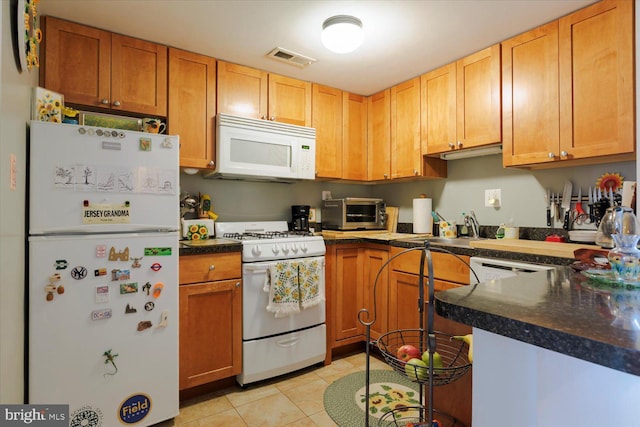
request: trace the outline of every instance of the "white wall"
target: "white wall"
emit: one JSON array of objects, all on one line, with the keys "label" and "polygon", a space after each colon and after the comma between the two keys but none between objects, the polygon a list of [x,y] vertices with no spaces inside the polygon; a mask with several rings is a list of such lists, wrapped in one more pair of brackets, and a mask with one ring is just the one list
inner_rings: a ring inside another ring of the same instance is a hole
[{"label": "white wall", "polygon": [[[30,112],[30,95],[32,86],[37,84],[37,71],[19,73],[13,55],[10,15],[10,1],[0,1],[0,18],[3,26],[0,35],[1,53],[0,86],[0,279],[0,403],[23,403],[24,309],[25,192],[26,148],[26,127]],[[17,183],[15,191],[10,188],[10,160],[12,153],[17,159]]]},{"label": "white wall", "polygon": [[[474,210],[481,225],[498,225],[513,218],[517,226],[546,227],[546,187],[561,195],[565,180],[572,180],[576,197],[579,184],[585,197],[590,186],[595,187],[596,179],[605,172],[616,172],[621,174],[625,180],[636,180],[635,162],[625,162],[601,165],[564,168],[536,171],[503,168],[500,154],[476,158],[448,161],[448,179],[430,180],[406,183],[362,185],[315,182],[288,184],[258,183],[220,180],[205,180],[198,176],[181,175],[181,187],[183,191],[207,193],[211,196],[215,212],[219,214],[222,221],[275,220],[290,220],[290,204],[308,204],[320,210],[322,190],[331,190],[334,197],[353,196],[381,197],[391,206],[400,206],[399,222],[412,222],[412,199],[423,193],[432,198],[434,208],[447,219],[459,221],[462,213]],[[484,208],[484,189],[502,189],[502,208]],[[553,226],[562,227],[561,221],[557,221]]]}]

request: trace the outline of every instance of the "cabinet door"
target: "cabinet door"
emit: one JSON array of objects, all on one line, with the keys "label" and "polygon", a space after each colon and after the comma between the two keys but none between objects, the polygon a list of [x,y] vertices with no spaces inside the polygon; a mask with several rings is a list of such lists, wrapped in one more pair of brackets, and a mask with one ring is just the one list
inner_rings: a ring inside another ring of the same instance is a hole
[{"label": "cabinet door", "polygon": [[358,247],[336,248],[335,264],[336,274],[333,293],[335,304],[335,321],[334,338],[337,344],[340,340],[352,338],[357,338],[358,341],[362,339],[362,335],[364,332],[364,326],[359,322],[357,317],[359,310],[363,308],[363,288],[362,283],[363,271],[362,252]]},{"label": "cabinet door", "polygon": [[111,95],[111,109],[116,110],[141,113],[156,116],[166,117],[167,113],[167,47],[162,45],[116,34],[112,34]]},{"label": "cabinet door", "polygon": [[267,72],[260,70],[244,66],[221,61],[218,61],[218,65],[217,108],[218,112],[248,117],[266,119],[267,109],[267,97],[268,85]]},{"label": "cabinet door", "polygon": [[[387,249],[381,249],[368,247],[363,249],[364,265],[363,279],[364,293],[364,307],[368,309],[371,315],[375,315],[375,323],[371,325],[371,338],[376,340],[382,335],[389,331],[388,322],[388,283],[389,271],[387,267],[382,270],[379,276],[378,275],[383,265],[388,259],[389,253]],[[373,316],[369,320],[373,320]],[[376,284],[376,277],[378,280]]]},{"label": "cabinet door", "polygon": [[633,2],[626,0],[605,0],[560,19],[559,24],[561,109],[560,148],[562,158],[584,158],[614,154],[633,153],[635,148],[634,131],[634,93]]},{"label": "cabinet door", "polygon": [[84,105],[102,108],[110,109],[111,93],[111,33],[101,30],[62,20],[45,15],[42,19],[42,26],[44,33],[41,52],[42,57],[40,71],[40,86],[65,95],[65,103]]},{"label": "cabinet door", "polygon": [[391,179],[420,176],[422,167],[421,141],[420,134],[420,78],[415,78],[391,88]]},{"label": "cabinet door", "polygon": [[555,160],[549,153],[558,154],[560,118],[558,59],[558,21],[550,23],[503,42],[502,46],[503,104],[502,108],[503,120],[503,162],[505,166],[547,162]]},{"label": "cabinet door", "polygon": [[316,84],[312,84],[312,125],[316,130],[316,178],[342,178],[342,147],[343,143],[342,132],[342,114],[343,102],[342,98],[343,94],[341,90]]},{"label": "cabinet door", "polygon": [[457,83],[457,140],[461,142],[461,148],[466,148],[501,142],[501,94],[500,45],[498,44],[458,60],[456,73]]},{"label": "cabinet door", "polygon": [[216,59],[181,50],[170,48],[169,53],[169,98],[168,133],[175,135],[180,135],[180,166],[185,167],[200,168],[211,167],[215,165],[215,132],[216,68]]},{"label": "cabinet door", "polygon": [[368,116],[368,130],[367,134],[368,148],[368,181],[386,180],[391,178],[391,140],[391,116],[390,89],[387,89],[367,98]]},{"label": "cabinet door", "polygon": [[180,321],[179,332],[180,352],[179,383],[181,390],[225,378],[231,377],[241,372],[242,354],[242,331],[241,284],[240,279],[179,286]]},{"label": "cabinet door", "polygon": [[342,151],[342,178],[348,180],[367,181],[367,103],[365,97],[345,92],[343,95],[343,112]]},{"label": "cabinet door", "polygon": [[421,76],[421,128],[422,146],[421,150],[423,154],[437,154],[455,149],[457,140],[456,135],[456,64],[452,63]]},{"label": "cabinet door", "polygon": [[312,92],[311,83],[275,74],[269,74],[268,79],[269,88],[268,97],[268,115],[270,120],[303,126],[311,126],[311,94]]}]

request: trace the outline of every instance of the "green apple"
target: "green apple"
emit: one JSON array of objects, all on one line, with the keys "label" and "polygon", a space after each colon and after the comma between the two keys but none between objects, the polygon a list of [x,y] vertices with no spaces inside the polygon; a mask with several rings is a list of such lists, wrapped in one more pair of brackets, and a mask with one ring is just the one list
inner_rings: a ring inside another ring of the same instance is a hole
[{"label": "green apple", "polygon": [[[434,363],[433,365],[434,369],[437,368],[443,368],[443,364],[441,355],[437,352],[433,352],[433,359]],[[422,355],[422,360],[428,367],[429,365],[429,352],[427,349]]]},{"label": "green apple", "polygon": [[405,372],[408,378],[412,381],[425,381],[428,377],[428,368],[427,364],[420,359],[414,358],[408,361],[405,366]]}]

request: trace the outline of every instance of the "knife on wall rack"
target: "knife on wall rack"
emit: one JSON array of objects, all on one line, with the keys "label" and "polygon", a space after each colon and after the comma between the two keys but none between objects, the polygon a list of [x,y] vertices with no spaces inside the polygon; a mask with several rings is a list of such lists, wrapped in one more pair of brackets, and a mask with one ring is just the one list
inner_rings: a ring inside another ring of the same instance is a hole
[{"label": "knife on wall rack", "polygon": [[548,187],[545,201],[547,206],[546,209],[546,216],[547,226],[551,226],[551,206],[553,202],[552,202],[550,189]]},{"label": "knife on wall rack", "polygon": [[565,183],[562,198],[562,207],[564,210],[564,216],[563,229],[569,230],[570,214],[572,191],[572,185],[571,181],[566,180]]}]

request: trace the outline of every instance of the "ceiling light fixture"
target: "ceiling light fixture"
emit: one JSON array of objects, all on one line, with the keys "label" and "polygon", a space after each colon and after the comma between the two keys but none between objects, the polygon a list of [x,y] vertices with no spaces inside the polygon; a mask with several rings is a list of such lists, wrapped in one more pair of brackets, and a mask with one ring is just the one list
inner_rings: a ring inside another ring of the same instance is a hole
[{"label": "ceiling light fixture", "polygon": [[362,23],[357,17],[346,15],[336,15],[325,20],[322,26],[323,29],[321,39],[325,47],[336,53],[348,53],[353,51],[361,45],[364,37],[363,34]]}]

